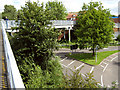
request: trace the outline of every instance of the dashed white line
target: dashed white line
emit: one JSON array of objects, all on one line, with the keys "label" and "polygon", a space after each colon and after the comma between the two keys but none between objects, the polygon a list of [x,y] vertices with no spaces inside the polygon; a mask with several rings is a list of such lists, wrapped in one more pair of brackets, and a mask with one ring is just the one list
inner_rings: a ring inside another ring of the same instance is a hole
[{"label": "dashed white line", "polygon": [[75,69],[76,70],[83,66],[84,64],[83,62],[80,66]]},{"label": "dashed white line", "polygon": [[108,65],[108,63],[103,70],[103,73],[105,71]]},{"label": "dashed white line", "polygon": [[119,57],[117,56],[112,59],[111,60],[112,62],[115,58]]},{"label": "dashed white line", "polygon": [[64,59],[60,60],[61,63],[63,61],[68,58],[66,56]]},{"label": "dashed white line", "polygon": [[94,68],[93,66],[90,71],[91,74]]},{"label": "dashed white line", "polygon": [[73,63],[75,62],[75,60],[73,61],[69,64],[68,63],[67,67]]},{"label": "dashed white line", "polygon": [[103,75],[101,75],[101,85],[103,88]]}]

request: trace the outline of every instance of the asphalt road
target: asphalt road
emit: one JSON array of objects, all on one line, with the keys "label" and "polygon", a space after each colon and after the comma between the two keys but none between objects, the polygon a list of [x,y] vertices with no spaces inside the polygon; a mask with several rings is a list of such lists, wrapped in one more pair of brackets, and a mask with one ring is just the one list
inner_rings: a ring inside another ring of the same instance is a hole
[{"label": "asphalt road", "polygon": [[[71,52],[69,49],[60,49],[59,51],[55,51],[56,55],[61,57],[61,58],[60,62],[63,67],[63,73],[66,74],[66,69],[67,71],[68,76],[69,74],[73,74],[72,73],[70,69],[72,69],[74,71],[81,68],[83,66],[84,66],[80,72],[85,78],[85,74],[87,73],[91,73],[93,71],[94,78],[95,78],[97,82],[99,82],[100,85],[103,86],[111,87],[113,85],[111,84],[113,81],[117,81],[118,83],[118,73],[120,72],[118,72],[120,69],[118,69],[120,66],[120,62],[119,62],[120,60],[118,60],[118,53],[112,55],[103,60],[99,65],[95,66],[91,66],[79,61],[72,59],[69,58],[65,56],[67,54]],[[118,50],[118,48],[116,45],[115,47],[113,46],[99,50],[99,52],[106,51]],[[92,52],[88,50],[81,50],[77,49],[75,53]]]}]

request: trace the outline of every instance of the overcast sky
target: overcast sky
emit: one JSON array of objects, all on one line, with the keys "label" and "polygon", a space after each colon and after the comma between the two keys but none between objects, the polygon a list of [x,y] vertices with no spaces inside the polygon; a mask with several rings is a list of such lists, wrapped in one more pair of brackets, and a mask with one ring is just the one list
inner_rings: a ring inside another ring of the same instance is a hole
[{"label": "overcast sky", "polygon": [[[87,4],[91,1],[101,1],[103,4],[104,8],[109,8],[111,10],[111,14],[116,15],[118,15],[118,3],[120,0],[59,0],[57,1],[61,1],[64,5],[66,8],[68,12],[77,12],[81,10],[84,2],[85,3]],[[17,7],[17,10],[21,8],[21,6],[24,6],[25,2],[25,1],[29,1],[27,0],[0,0],[0,11],[1,13],[4,9],[4,5],[7,5],[5,4],[10,5],[14,5],[15,7],[16,9]],[[45,3],[50,0],[40,0],[38,1],[43,2]],[[32,1],[36,1],[38,0],[30,0]]]}]

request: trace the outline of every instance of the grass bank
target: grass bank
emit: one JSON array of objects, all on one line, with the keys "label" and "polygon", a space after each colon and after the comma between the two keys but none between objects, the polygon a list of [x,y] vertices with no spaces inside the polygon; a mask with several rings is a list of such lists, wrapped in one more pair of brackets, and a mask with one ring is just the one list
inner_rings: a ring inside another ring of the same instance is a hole
[{"label": "grass bank", "polygon": [[120,52],[120,51],[116,50],[114,51],[107,51],[101,52],[97,52],[97,63],[95,60],[95,56],[92,56],[92,53],[80,53],[69,55],[71,54],[66,55],[69,57],[83,62],[91,65],[96,65],[100,64],[101,61],[107,57],[115,53]]}]

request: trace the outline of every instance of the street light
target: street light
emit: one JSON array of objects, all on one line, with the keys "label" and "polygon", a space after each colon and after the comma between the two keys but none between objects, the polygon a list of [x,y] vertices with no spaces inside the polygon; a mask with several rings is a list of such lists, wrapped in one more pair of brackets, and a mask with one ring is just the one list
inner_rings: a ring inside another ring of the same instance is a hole
[{"label": "street light", "polygon": [[97,55],[98,45],[96,45],[96,63],[97,61]]}]

